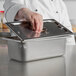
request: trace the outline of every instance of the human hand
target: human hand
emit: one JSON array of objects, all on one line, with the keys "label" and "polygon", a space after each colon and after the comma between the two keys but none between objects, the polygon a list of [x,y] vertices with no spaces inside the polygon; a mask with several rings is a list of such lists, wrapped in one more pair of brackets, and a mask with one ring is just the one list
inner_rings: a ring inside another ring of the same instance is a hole
[{"label": "human hand", "polygon": [[[40,37],[41,33],[30,30],[30,28],[29,28],[27,23],[29,22],[21,22],[20,26],[19,27],[21,31],[22,29],[22,32],[25,36],[27,38],[36,38]],[[26,26],[23,25],[27,24],[26,25]]]},{"label": "human hand", "polygon": [[30,21],[31,24],[30,27],[32,26],[32,29],[36,32],[40,33],[42,31],[43,27],[43,18],[40,14],[33,12],[27,8],[23,8],[19,10],[15,18],[16,20],[29,21]]}]

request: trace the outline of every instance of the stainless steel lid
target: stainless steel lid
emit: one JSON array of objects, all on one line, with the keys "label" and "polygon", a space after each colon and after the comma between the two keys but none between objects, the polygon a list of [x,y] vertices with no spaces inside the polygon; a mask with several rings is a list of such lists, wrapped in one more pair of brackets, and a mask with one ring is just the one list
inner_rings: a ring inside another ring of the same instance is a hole
[{"label": "stainless steel lid", "polygon": [[56,21],[54,20],[44,20],[43,27],[44,25],[43,30],[41,33],[37,33],[34,31],[30,29],[32,28],[26,26],[30,25],[28,26],[30,26],[32,25],[28,22],[17,21],[13,22],[7,22],[6,24],[18,37],[19,38],[21,39],[19,40],[25,41],[23,40],[29,39],[38,38],[47,37],[51,37],[49,36],[53,37],[54,35],[54,37],[58,36],[56,37],[60,36],[58,37],[65,36],[73,34],[72,32],[62,25]]}]

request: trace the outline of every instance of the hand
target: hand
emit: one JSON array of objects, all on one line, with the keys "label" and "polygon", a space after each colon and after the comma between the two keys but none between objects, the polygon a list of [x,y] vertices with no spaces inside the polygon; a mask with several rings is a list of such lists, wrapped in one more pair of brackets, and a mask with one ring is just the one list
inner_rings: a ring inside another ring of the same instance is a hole
[{"label": "hand", "polygon": [[[29,29],[27,29],[27,24],[25,28],[24,25],[25,24],[20,24],[20,28],[22,31],[22,32],[26,37],[27,38],[36,38],[40,37],[41,33],[36,32]],[[23,27],[22,28],[22,26],[23,26]]]},{"label": "hand", "polygon": [[43,18],[40,14],[33,12],[27,8],[23,8],[19,10],[15,18],[17,20],[30,21],[31,23],[30,28],[32,25],[32,29],[36,32],[40,33],[42,31],[43,27]]}]

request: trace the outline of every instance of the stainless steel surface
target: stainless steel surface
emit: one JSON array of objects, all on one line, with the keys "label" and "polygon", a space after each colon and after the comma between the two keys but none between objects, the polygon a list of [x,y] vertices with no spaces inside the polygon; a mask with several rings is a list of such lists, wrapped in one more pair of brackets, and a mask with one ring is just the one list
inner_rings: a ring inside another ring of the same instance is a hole
[{"label": "stainless steel surface", "polygon": [[8,49],[9,57],[10,59],[14,59],[20,61],[29,61],[41,59],[48,58],[52,57],[57,56],[63,55],[65,51],[65,47],[66,43],[65,45],[66,41],[66,38],[59,38],[53,39],[47,38],[49,39],[36,40],[32,40],[28,41],[30,40],[24,42],[24,43],[12,41],[8,41]]},{"label": "stainless steel surface", "polygon": [[39,39],[48,37],[52,38],[50,37],[64,37],[70,34],[71,35],[72,34],[74,34],[65,27],[56,21],[53,21],[49,22],[44,22],[43,25],[43,31],[40,33],[38,33],[32,30],[32,27],[29,26],[33,26],[29,23],[31,22],[9,22],[5,24],[18,36],[19,39],[20,37],[20,40],[25,41],[23,40],[34,39],[40,38]]},{"label": "stainless steel surface", "polygon": [[8,50],[6,42],[2,41],[0,41],[0,76],[76,76],[76,45],[70,45],[66,46],[66,52],[64,56],[60,57],[46,59],[37,61],[30,62],[24,63],[14,61],[10,60],[9,61],[8,54]]},{"label": "stainless steel surface", "polygon": [[[29,61],[41,59],[48,58],[56,56],[59,56],[64,54],[66,42],[66,38],[67,36],[72,34],[72,32],[70,31],[62,25],[56,21],[54,20],[55,21],[48,22],[44,22],[44,25],[43,32],[39,33],[35,33],[37,32],[30,30],[33,29],[27,26],[31,26],[30,22],[9,22],[5,24],[17,35],[17,38],[20,38],[18,40],[14,38],[14,39],[9,38],[8,43],[8,51],[10,59],[14,59],[20,61]],[[17,41],[22,41],[20,42]]]}]

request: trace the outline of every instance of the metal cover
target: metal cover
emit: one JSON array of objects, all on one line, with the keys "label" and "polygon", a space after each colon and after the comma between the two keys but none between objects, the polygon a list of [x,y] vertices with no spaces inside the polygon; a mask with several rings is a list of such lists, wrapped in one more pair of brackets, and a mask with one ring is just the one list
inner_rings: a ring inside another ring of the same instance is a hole
[{"label": "metal cover", "polygon": [[44,28],[43,26],[43,31],[41,33],[37,33],[30,28],[31,25],[30,22],[24,22],[20,21],[12,22],[7,22],[6,25],[17,35],[20,39],[21,40],[23,41],[27,39],[40,38],[44,37],[48,37],[52,36],[50,37],[55,36],[56,37],[57,36],[61,37],[59,36],[65,36],[70,34],[74,34],[72,32],[56,21],[54,20],[48,20],[50,21],[45,21],[43,24]]}]

